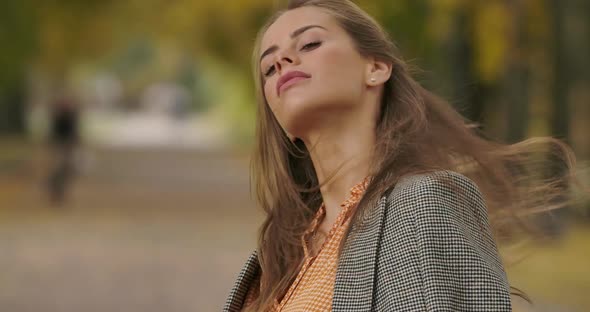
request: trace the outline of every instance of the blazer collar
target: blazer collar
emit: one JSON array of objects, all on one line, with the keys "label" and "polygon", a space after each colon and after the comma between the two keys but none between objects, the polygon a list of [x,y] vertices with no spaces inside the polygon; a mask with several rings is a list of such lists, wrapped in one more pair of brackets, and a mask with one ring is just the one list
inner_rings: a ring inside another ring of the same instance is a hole
[{"label": "blazer collar", "polygon": [[237,279],[235,283],[228,299],[225,304],[223,311],[236,312],[241,310],[248,291],[254,280],[259,273],[260,267],[257,250],[254,250],[250,255],[246,262]]},{"label": "blazer collar", "polygon": [[351,222],[352,227],[349,234],[346,238],[344,248],[340,257],[336,275],[333,300],[333,306],[332,311],[352,311],[367,311],[371,310],[374,281],[375,266],[378,247],[384,221],[384,214],[387,200],[387,196],[382,196],[373,209],[365,209],[363,214],[358,216],[357,222]]},{"label": "blazer collar", "polygon": [[[382,196],[373,209],[365,209],[364,213],[359,215],[356,222],[351,222],[351,229],[348,235],[338,264],[334,289],[333,304],[332,311],[336,312],[343,311],[351,311],[352,306],[354,311],[367,311],[371,310],[373,292],[376,257],[384,220],[384,214],[386,209],[387,196]],[[260,269],[257,250],[253,250],[234,286],[224,311],[239,311],[249,288]]]}]

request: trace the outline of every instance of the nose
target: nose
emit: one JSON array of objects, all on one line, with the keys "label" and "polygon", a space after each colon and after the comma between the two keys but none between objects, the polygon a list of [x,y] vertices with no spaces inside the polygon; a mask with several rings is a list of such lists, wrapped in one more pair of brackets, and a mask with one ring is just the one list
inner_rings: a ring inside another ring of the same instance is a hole
[{"label": "nose", "polygon": [[276,65],[277,72],[281,72],[283,68],[286,64],[292,64],[293,62],[293,60],[291,58],[287,57],[280,57],[275,63],[275,67]]},{"label": "nose", "polygon": [[297,58],[294,54],[292,55],[288,53],[290,52],[284,51],[279,53],[278,52],[275,62],[275,64],[277,72],[281,72],[284,66],[288,64],[294,64],[298,62]]}]

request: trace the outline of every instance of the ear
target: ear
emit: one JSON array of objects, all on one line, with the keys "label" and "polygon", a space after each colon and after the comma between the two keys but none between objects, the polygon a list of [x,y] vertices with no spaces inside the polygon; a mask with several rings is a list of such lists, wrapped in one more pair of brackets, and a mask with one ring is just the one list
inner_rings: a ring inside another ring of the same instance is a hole
[{"label": "ear", "polygon": [[367,62],[366,66],[365,77],[366,84],[369,86],[376,86],[384,84],[391,76],[393,64],[388,62],[378,60],[373,57],[370,57]]}]

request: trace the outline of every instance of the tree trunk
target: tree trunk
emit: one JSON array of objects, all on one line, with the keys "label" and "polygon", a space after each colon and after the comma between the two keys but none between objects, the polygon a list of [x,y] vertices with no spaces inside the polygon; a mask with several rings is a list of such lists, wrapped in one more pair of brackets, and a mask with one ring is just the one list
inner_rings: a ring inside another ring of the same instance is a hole
[{"label": "tree trunk", "polygon": [[526,17],[524,13],[524,4],[522,0],[510,1],[510,9],[511,15],[509,20],[512,26],[509,38],[508,64],[505,78],[503,82],[504,96],[507,103],[508,124],[507,141],[513,143],[519,141],[525,138],[529,120],[529,72],[527,56],[527,36],[525,30]]},{"label": "tree trunk", "polygon": [[468,30],[471,28],[469,24],[469,14],[466,7],[456,11],[450,40],[446,43],[450,62],[451,94],[454,104],[461,113],[470,120],[478,123],[482,123],[486,97],[484,94],[485,88],[477,78],[475,74],[473,48]]},{"label": "tree trunk", "polygon": [[26,88],[24,79],[15,79],[9,84],[4,86],[0,86],[0,134],[5,135],[12,135],[16,134],[21,135],[25,133],[25,112]]}]

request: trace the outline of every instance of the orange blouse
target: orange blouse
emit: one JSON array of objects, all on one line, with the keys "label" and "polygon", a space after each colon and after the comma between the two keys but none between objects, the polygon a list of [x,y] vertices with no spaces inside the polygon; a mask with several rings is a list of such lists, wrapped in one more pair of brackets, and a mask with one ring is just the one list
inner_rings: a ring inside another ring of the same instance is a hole
[{"label": "orange blouse", "polygon": [[[337,249],[350,222],[350,217],[365,191],[371,177],[367,177],[351,188],[349,197],[340,205],[342,209],[316,255],[310,255],[308,244],[325,216],[325,207],[322,203],[308,229],[301,238],[302,245],[304,250],[304,263],[298,275],[280,302],[276,300],[272,312],[306,311],[317,312],[330,311],[332,306],[332,300],[338,260]],[[245,300],[244,306],[249,305],[257,295],[257,287],[251,287]],[[259,278],[252,285],[258,285]]]}]

